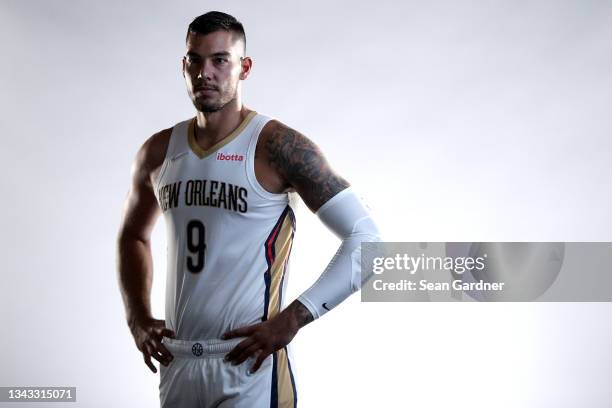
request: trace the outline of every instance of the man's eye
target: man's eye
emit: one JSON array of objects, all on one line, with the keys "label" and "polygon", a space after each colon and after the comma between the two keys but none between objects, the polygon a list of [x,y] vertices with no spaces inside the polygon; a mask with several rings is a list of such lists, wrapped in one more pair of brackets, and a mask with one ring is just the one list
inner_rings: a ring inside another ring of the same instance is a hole
[{"label": "man's eye", "polygon": [[215,62],[221,64],[229,62],[227,58],[217,57],[216,59],[215,57]]}]

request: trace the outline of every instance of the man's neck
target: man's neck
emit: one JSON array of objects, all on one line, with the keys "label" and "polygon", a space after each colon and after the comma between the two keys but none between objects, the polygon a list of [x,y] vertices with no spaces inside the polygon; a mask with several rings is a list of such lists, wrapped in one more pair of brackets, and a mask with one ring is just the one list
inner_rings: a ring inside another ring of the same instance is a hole
[{"label": "man's neck", "polygon": [[202,112],[198,111],[196,117],[196,139],[201,146],[205,147],[214,145],[229,134],[240,125],[245,118],[249,114],[250,110],[242,105],[238,105],[233,103],[229,103],[220,110],[215,112]]}]

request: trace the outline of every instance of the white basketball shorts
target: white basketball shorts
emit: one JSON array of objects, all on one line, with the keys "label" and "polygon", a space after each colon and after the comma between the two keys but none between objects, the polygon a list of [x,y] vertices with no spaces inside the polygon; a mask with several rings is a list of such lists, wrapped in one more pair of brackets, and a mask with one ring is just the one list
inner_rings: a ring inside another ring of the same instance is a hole
[{"label": "white basketball shorts", "polygon": [[162,342],[174,357],[168,366],[160,365],[160,400],[162,408],[213,408],[293,408],[297,406],[297,392],[286,346],[266,358],[258,370],[251,374],[249,370],[255,362],[254,355],[238,365],[223,361],[224,356],[245,338],[238,338],[227,340],[216,339],[199,341],[189,341],[172,339],[164,337]]}]

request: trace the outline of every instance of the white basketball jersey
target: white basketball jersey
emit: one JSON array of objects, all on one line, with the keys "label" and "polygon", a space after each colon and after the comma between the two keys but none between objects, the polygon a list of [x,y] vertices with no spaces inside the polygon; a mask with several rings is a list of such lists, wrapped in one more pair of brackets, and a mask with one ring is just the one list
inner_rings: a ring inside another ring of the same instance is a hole
[{"label": "white basketball jersey", "polygon": [[194,340],[219,338],[226,331],[270,319],[281,310],[288,271],[288,261],[295,229],[295,217],[292,209],[294,194],[274,194],[264,190],[255,177],[254,166],[255,149],[260,131],[270,118],[252,111],[235,131],[209,149],[203,150],[195,141],[195,118],[174,125],[165,159],[153,189],[166,221],[168,247],[167,252],[166,326],[175,331],[178,339]]}]

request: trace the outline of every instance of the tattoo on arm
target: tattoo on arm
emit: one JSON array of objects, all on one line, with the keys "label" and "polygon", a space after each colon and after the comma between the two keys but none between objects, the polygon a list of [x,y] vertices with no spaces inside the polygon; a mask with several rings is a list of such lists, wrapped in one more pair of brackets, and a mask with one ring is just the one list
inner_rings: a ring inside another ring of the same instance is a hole
[{"label": "tattoo on arm", "polygon": [[314,320],[313,316],[310,312],[302,303],[295,299],[287,308],[287,312],[290,313],[292,319],[297,325],[297,329],[301,328]]},{"label": "tattoo on arm", "polygon": [[298,132],[284,125],[279,123],[274,130],[271,136],[267,139],[266,148],[270,165],[277,170],[288,183],[295,188],[309,208],[314,212],[322,205],[336,194],[349,186],[347,181],[333,172],[320,150],[313,142]]}]

